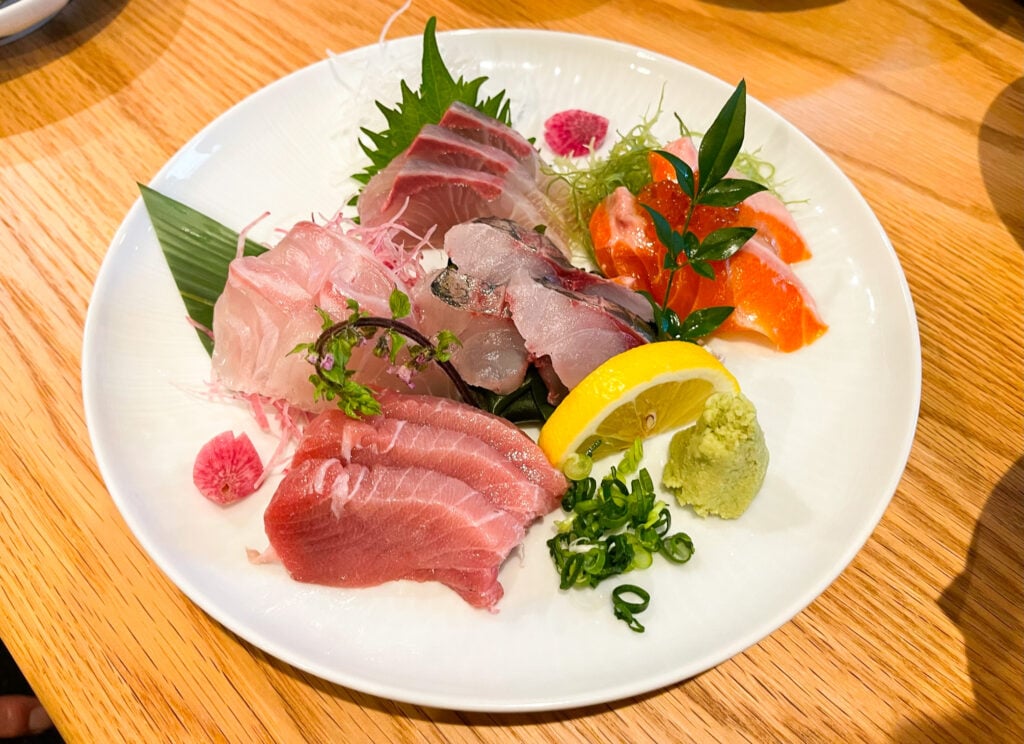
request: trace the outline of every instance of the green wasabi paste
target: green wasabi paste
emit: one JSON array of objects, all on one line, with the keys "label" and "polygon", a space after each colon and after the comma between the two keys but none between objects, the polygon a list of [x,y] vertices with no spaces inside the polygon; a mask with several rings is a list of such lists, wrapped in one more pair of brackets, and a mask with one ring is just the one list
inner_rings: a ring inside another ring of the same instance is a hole
[{"label": "green wasabi paste", "polygon": [[694,426],[677,432],[670,442],[668,460],[663,473],[662,484],[674,494],[681,505],[689,505],[701,516],[714,515],[725,518],[738,518],[747,508],[763,484],[769,459],[763,431],[758,423],[755,407],[742,393],[717,393],[708,397],[703,410]]}]

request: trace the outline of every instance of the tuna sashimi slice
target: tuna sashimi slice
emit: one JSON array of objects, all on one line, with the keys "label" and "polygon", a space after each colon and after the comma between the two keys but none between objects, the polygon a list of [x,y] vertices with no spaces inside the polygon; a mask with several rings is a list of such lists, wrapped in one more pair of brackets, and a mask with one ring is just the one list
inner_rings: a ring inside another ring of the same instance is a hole
[{"label": "tuna sashimi slice", "polygon": [[434,470],[464,482],[484,495],[493,506],[518,516],[525,525],[552,510],[552,499],[541,487],[528,480],[523,472],[497,450],[473,435],[429,425],[379,417],[359,421],[335,409],[319,415],[307,428],[292,461],[294,467],[309,459],[337,458],[346,463],[352,462],[366,466],[415,467]]},{"label": "tuna sashimi slice", "polygon": [[551,465],[536,443],[519,428],[507,420],[477,408],[448,399],[425,395],[411,395],[382,390],[378,396],[384,416],[422,424],[426,424],[473,435],[498,450],[524,473],[530,481],[542,487],[551,499],[551,509],[555,508],[569,486],[565,476]]},{"label": "tuna sashimi slice", "polygon": [[456,479],[422,468],[366,467],[329,460],[309,460],[292,469],[281,482],[265,513],[264,522],[271,546],[291,576],[298,581],[341,587],[368,587],[395,580],[438,581],[448,586],[474,607],[492,608],[504,593],[496,577],[502,563],[524,536],[524,527],[511,515],[494,507],[477,491]]}]

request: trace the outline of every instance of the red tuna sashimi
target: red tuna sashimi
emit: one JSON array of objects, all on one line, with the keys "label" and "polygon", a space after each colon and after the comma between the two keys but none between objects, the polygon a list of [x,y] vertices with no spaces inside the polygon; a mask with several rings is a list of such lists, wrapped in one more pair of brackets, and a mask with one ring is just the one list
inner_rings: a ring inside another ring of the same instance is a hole
[{"label": "red tuna sashimi", "polygon": [[[260,256],[239,258],[231,263],[225,288],[215,306],[213,328],[215,343],[212,362],[215,379],[230,390],[284,400],[302,409],[315,410],[312,386],[308,379],[314,369],[303,357],[289,353],[299,344],[314,341],[321,332],[322,320],[315,308],[320,307],[338,319],[348,318],[347,299],[355,299],[365,312],[390,317],[388,299],[396,283],[395,273],[361,243],[337,229],[301,221],[273,248]],[[359,382],[399,388],[406,385],[388,371],[388,362],[373,355],[371,344],[355,348],[351,363]],[[451,394],[453,388],[440,370],[430,367],[414,380],[418,390],[440,394]]]},{"label": "red tuna sashimi", "polygon": [[519,428],[505,419],[471,406],[451,400],[432,396],[404,394],[383,390],[378,396],[384,416],[422,424],[426,424],[473,435],[498,450],[524,473],[530,481],[542,487],[552,498],[554,503],[563,496],[568,486],[565,476],[551,465],[536,443]]},{"label": "red tuna sashimi", "polygon": [[[811,254],[804,237],[788,209],[778,197],[770,192],[762,191],[749,197],[738,205],[734,224],[756,228],[761,239],[788,264],[810,258]],[[698,165],[698,151],[689,137],[682,137],[666,145],[663,149],[679,157],[696,172]],[[652,153],[649,159],[653,180],[675,180],[675,170],[666,159]],[[732,169],[727,176],[734,178],[744,178],[739,171]]]},{"label": "red tuna sashimi", "polygon": [[438,581],[450,587],[474,607],[491,608],[504,593],[497,577],[501,564],[522,539],[525,530],[515,517],[492,506],[480,493],[460,481],[432,471],[418,468],[366,467],[333,460],[308,460],[287,473],[265,512],[264,523],[271,546],[293,579],[303,582],[344,587],[368,587],[395,580]]},{"label": "red tuna sashimi", "polygon": [[517,516],[525,524],[551,511],[557,504],[543,489],[528,480],[523,472],[497,450],[475,436],[434,426],[380,417],[356,421],[336,409],[319,415],[306,430],[292,461],[294,467],[309,459],[337,458],[345,463],[352,462],[366,466],[415,467],[433,470],[458,479],[480,492],[495,506]]},{"label": "red tuna sashimi", "polygon": [[527,349],[534,358],[549,357],[554,372],[567,388],[572,389],[588,374],[609,358],[649,340],[633,327],[606,311],[603,307],[551,286],[535,281],[521,269],[510,280],[506,293],[514,322],[525,340]]}]

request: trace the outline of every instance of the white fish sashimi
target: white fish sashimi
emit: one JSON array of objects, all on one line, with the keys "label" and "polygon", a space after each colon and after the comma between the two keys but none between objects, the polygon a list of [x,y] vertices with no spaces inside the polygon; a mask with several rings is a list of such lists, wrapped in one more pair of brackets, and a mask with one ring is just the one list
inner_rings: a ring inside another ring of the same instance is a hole
[{"label": "white fish sashimi", "polygon": [[[339,227],[300,222],[273,248],[260,256],[238,258],[231,264],[225,289],[215,305],[213,328],[214,337],[213,370],[215,381],[233,391],[287,401],[302,410],[320,410],[325,406],[313,404],[313,388],[308,379],[314,369],[302,356],[290,353],[298,344],[313,342],[321,332],[322,320],[317,311],[318,306],[338,320],[349,317],[348,299],[355,299],[365,312],[390,318],[389,296],[397,284],[395,274],[361,242],[345,234]],[[351,365],[359,382],[408,391],[408,386],[389,371],[388,362],[372,355],[372,343],[354,349]],[[416,378],[417,392],[451,394],[450,381],[438,370],[430,368]]]}]

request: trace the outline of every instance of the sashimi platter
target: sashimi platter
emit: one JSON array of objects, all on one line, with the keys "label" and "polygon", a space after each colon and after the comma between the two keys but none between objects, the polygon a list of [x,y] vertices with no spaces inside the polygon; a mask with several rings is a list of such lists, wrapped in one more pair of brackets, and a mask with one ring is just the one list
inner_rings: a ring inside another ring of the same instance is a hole
[{"label": "sashimi platter", "polygon": [[251,95],[206,127],[151,180],[117,232],[98,277],[85,328],[82,377],[87,418],[99,466],[119,511],[147,553],[191,600],[238,636],[290,664],[337,684],[405,702],[463,710],[522,711],[568,708],[625,698],[681,682],[743,651],[792,618],[829,586],[870,536],[898,485],[913,439],[920,396],[920,348],[912,302],[893,247],[863,198],[831,160],[795,128],[756,100],[757,79],[723,82],[674,59],[611,41],[559,33],[518,30],[441,31],[433,18],[421,34],[331,56]]}]

